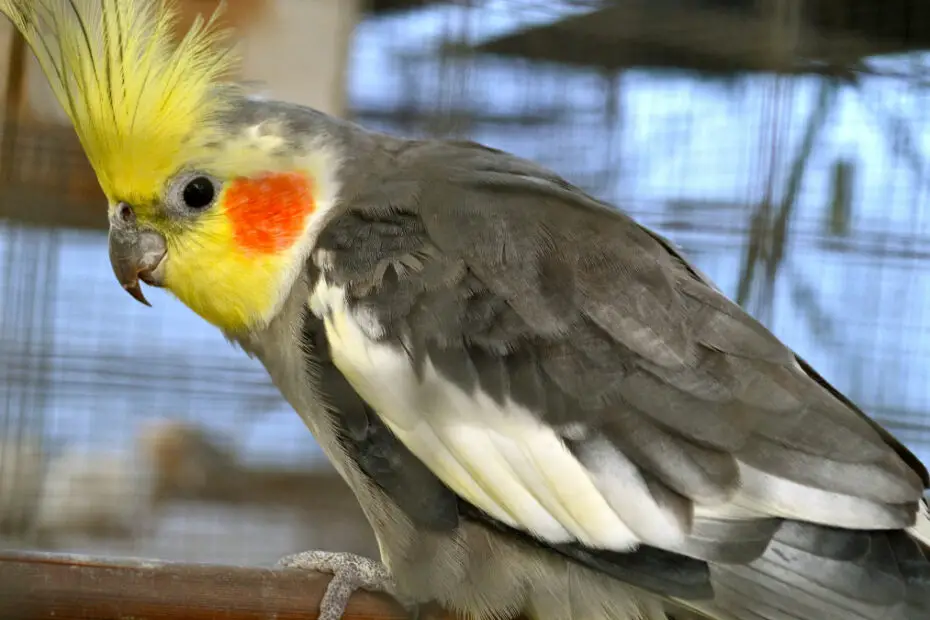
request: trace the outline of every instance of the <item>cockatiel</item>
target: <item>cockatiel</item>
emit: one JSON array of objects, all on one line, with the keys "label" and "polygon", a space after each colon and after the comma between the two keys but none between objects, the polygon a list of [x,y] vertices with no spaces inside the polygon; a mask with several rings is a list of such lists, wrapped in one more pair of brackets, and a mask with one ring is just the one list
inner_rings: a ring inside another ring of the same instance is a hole
[{"label": "cockatiel", "polygon": [[258,357],[355,493],[376,534],[384,563],[339,553],[307,552],[283,563],[335,574],[322,605],[322,618],[335,620],[355,587],[386,590],[411,607],[431,601],[475,618],[657,620],[668,602],[719,620],[924,620],[930,617],[930,564],[925,547],[930,522],[922,498],[929,477],[918,459],[722,293],[660,236],[534,163],[471,142],[397,139],[300,106],[252,99],[224,79],[236,58],[212,23],[199,22],[175,45],[170,6],[139,0],[0,0],[0,8],[24,35],[74,125],[109,203],[109,254],[117,279],[142,302],[139,281],[165,288],[250,354]]}]

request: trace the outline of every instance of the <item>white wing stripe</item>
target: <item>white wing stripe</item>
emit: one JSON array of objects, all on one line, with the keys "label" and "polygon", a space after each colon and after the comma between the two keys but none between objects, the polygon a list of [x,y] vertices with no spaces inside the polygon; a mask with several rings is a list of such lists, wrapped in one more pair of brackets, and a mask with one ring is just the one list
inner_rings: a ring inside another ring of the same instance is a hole
[{"label": "white wing stripe", "polygon": [[[531,488],[524,485],[509,461],[499,449],[492,431],[465,424],[454,423],[438,425],[425,422],[414,432],[406,434],[405,443],[421,459],[432,452],[427,442],[421,440],[426,433],[432,433],[438,436],[471,476],[471,480],[496,502],[494,508],[505,511],[511,517],[513,525],[532,522],[536,533],[553,540],[568,541],[571,537],[563,525],[545,510]],[[462,484],[460,478],[450,478],[443,480],[456,492]],[[427,462],[431,466],[441,460],[433,457]]]},{"label": "white wing stripe", "polygon": [[520,415],[525,426],[518,431],[519,443],[509,436],[497,435],[498,441],[509,444],[508,455],[512,462],[519,460],[520,464],[518,468],[523,482],[541,496],[542,503],[556,519],[562,523],[577,539],[591,546],[602,546],[614,549],[629,549],[639,541],[632,531],[618,517],[596,487],[585,469],[566,448],[564,444],[549,427],[541,425],[529,414],[516,414],[517,409],[510,405],[504,412],[491,412],[495,415]]},{"label": "white wing stripe", "polygon": [[878,529],[900,527],[894,520],[894,516],[882,506],[866,499],[824,491],[771,475],[738,461],[741,484],[740,491],[731,501],[741,507],[749,510],[777,516],[817,522],[830,526],[854,529]]},{"label": "white wing stripe", "polygon": [[678,518],[673,511],[658,505],[637,467],[620,451],[605,440],[592,439],[587,441],[580,457],[601,492],[614,510],[642,541],[664,548],[673,548],[684,541],[687,522]]},{"label": "white wing stripe", "polygon": [[572,539],[567,531],[584,531],[582,526],[569,511],[562,506],[571,505],[560,498],[558,486],[552,484],[551,479],[547,476],[548,470],[536,464],[532,449],[534,444],[519,444],[494,432],[490,432],[488,438],[495,446],[499,454],[506,459],[509,470],[524,486],[534,497],[536,501],[550,513],[555,520],[564,525],[566,532],[564,537],[568,540]]},{"label": "white wing stripe", "polygon": [[[392,370],[398,360],[385,358],[382,351],[369,348],[358,330],[353,330],[347,320],[344,312],[334,312],[332,319],[327,317],[324,322],[334,362],[363,398],[370,403],[384,398],[411,412],[415,409],[408,397],[412,389],[403,373]],[[431,460],[423,460],[441,480],[456,480],[461,481],[455,490],[466,500],[481,508],[500,521],[514,527],[518,526],[516,519],[501,507],[478,485],[435,433],[427,427],[422,432],[427,434],[418,438],[430,447]],[[400,425],[386,420],[394,433],[409,448],[409,427],[415,422],[411,419],[405,419],[405,425]],[[376,381],[381,373],[387,373],[393,380],[386,384]],[[314,295],[317,300],[332,300],[329,295]],[[379,369],[379,373],[365,372],[366,367]]]},{"label": "white wing stripe", "polygon": [[512,404],[501,407],[486,394],[469,395],[442,377],[428,363],[421,380],[416,377],[407,357],[370,340],[345,307],[344,293],[320,280],[310,306],[326,316],[326,309],[331,313],[325,324],[335,364],[365,400],[375,408],[397,437],[449,487],[494,518],[553,542],[580,540],[592,546],[620,550],[630,549],[639,542],[596,487],[586,469],[578,462],[551,428],[539,422],[530,412]]},{"label": "white wing stripe", "polygon": [[[428,360],[422,376],[417,378],[407,356],[369,339],[366,331],[346,308],[344,292],[320,279],[310,307],[333,318],[325,321],[334,362],[362,397],[374,407],[398,438],[452,490],[499,521],[555,543],[577,540],[589,546],[624,551],[642,542],[673,550],[685,540],[687,525],[671,506],[662,505],[653,496],[635,465],[612,445],[589,438],[576,458],[553,428],[539,421],[530,411],[510,401],[502,406],[483,392],[468,394],[439,374]],[[815,489],[767,474],[740,461],[741,489],[728,505],[695,507],[695,515],[739,519],[768,514],[857,529],[895,527],[887,510],[868,500]],[[930,546],[930,508],[922,503],[917,523],[908,531]]]},{"label": "white wing stripe", "polygon": [[920,504],[915,525],[908,529],[908,532],[915,538],[923,544],[930,547],[930,502],[925,498]]}]

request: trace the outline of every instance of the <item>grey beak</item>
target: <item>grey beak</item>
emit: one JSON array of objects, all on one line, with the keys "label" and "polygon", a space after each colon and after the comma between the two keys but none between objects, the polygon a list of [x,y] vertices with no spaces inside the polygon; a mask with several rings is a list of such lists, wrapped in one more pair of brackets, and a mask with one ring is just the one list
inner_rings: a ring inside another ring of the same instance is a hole
[{"label": "grey beak", "polygon": [[135,215],[132,207],[120,202],[110,219],[109,242],[109,256],[112,268],[117,279],[124,289],[134,298],[141,303],[151,306],[143,294],[140,285],[140,280],[154,286],[161,286],[160,268],[167,254],[167,246],[164,237],[159,233],[149,230],[141,230],[136,226]]}]

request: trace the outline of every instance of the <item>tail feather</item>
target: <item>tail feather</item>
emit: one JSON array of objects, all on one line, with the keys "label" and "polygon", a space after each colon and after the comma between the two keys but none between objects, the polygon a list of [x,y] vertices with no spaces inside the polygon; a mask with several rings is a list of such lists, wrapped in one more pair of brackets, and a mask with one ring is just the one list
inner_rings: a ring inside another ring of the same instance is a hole
[{"label": "tail feather", "polygon": [[715,620],[930,620],[930,554],[927,550],[930,539],[930,507],[923,503],[917,524],[906,531],[854,531],[792,521],[785,522],[761,557],[749,564],[712,564],[711,571],[715,597],[712,603],[691,605]]},{"label": "tail feather", "polygon": [[916,524],[907,530],[910,536],[921,548],[922,561],[916,558],[902,565],[902,572],[911,586],[908,591],[907,603],[912,619],[930,619],[930,502],[926,498],[921,501]]}]

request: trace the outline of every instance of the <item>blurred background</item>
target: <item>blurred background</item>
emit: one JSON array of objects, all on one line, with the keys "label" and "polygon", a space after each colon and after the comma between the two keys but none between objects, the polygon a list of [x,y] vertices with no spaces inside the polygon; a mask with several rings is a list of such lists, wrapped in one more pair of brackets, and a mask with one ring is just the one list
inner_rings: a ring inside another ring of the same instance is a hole
[{"label": "blurred background", "polygon": [[[413,136],[465,136],[537,160],[678,242],[711,278],[921,456],[930,462],[930,215],[926,209],[930,150],[930,4],[917,0],[368,0],[229,0],[225,20],[237,28],[244,60],[241,77],[259,94],[307,104],[378,129]],[[132,301],[114,281],[107,258],[105,201],[71,131],[30,53],[5,21],[0,24],[0,75],[5,129],[0,136],[0,548],[44,549],[223,563],[266,564],[287,553],[314,547],[377,554],[368,529],[351,496],[329,467],[308,431],[278,395],[260,365],[229,346],[222,336],[162,291],[147,289],[153,310]],[[184,0],[181,28],[218,5],[215,0]]]}]

